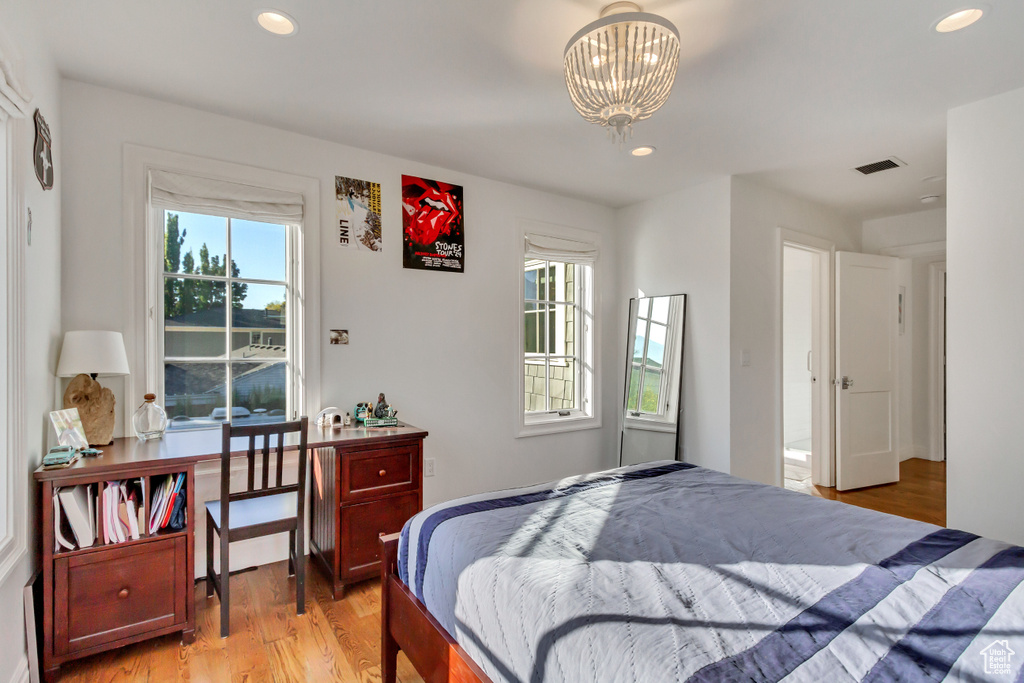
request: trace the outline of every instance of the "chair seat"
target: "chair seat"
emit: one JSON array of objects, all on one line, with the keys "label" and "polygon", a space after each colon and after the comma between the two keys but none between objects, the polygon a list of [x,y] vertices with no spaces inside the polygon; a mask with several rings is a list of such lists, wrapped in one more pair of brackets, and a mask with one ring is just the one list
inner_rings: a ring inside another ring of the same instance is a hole
[{"label": "chair seat", "polygon": [[[230,504],[230,530],[236,530],[291,519],[296,519],[297,505],[297,493],[293,492],[278,494],[233,501]],[[219,500],[205,502],[206,508],[217,529],[221,529],[221,504]]]}]

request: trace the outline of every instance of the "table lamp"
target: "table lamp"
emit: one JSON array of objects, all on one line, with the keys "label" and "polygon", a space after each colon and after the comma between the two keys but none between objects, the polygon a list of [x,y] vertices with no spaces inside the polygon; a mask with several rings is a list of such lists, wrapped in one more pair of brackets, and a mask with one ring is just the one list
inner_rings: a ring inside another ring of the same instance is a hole
[{"label": "table lamp", "polygon": [[73,377],[63,396],[63,409],[77,408],[88,441],[91,446],[107,445],[111,443],[114,429],[114,414],[115,400],[112,390],[101,386],[96,380],[97,376],[108,376],[129,375],[129,369],[122,333],[109,331],[70,331],[65,333],[56,375],[63,377]]}]

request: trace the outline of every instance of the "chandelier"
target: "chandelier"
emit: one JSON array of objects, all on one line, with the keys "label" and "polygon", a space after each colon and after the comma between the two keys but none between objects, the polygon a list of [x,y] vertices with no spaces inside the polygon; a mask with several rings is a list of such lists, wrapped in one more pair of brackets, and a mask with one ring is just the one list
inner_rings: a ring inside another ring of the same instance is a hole
[{"label": "chandelier", "polygon": [[567,44],[564,54],[564,68],[567,87],[575,108],[587,121],[604,126],[620,143],[632,134],[632,123],[648,118],[665,103],[670,94],[679,62],[679,35],[674,25],[662,17],[644,12],[634,2],[616,2],[603,8],[599,19],[578,31]]}]

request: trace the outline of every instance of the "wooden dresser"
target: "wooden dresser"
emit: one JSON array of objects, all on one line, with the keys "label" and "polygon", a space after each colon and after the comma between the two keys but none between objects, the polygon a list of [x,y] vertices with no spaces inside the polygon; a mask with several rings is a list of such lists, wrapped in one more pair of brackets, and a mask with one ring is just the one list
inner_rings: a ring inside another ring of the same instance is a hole
[{"label": "wooden dresser", "polygon": [[401,423],[397,428],[371,429],[356,428],[335,430],[331,439],[333,444],[313,449],[310,478],[310,554],[332,582],[334,599],[341,599],[348,584],[380,575],[379,535],[399,532],[406,521],[422,509],[422,447],[427,431]]}]

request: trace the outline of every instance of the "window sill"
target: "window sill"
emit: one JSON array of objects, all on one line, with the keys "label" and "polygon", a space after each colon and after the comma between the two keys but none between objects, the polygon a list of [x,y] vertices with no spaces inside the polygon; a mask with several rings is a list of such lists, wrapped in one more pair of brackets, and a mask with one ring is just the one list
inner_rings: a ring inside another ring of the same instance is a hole
[{"label": "window sill", "polygon": [[601,421],[599,417],[582,414],[563,416],[545,414],[522,417],[517,429],[516,438],[535,436],[592,429],[601,428]]},{"label": "window sill", "polygon": [[657,419],[647,419],[630,417],[625,420],[624,428],[667,433],[676,433],[676,423]]}]

